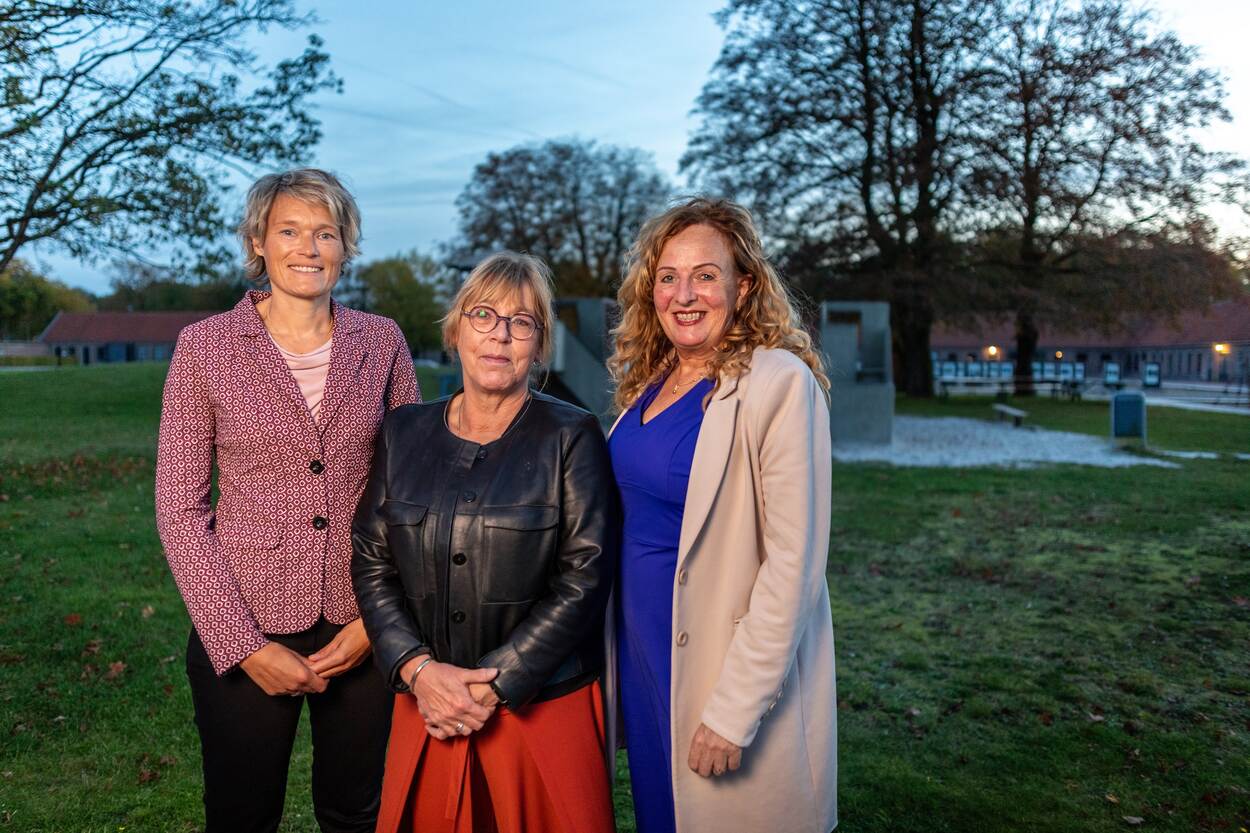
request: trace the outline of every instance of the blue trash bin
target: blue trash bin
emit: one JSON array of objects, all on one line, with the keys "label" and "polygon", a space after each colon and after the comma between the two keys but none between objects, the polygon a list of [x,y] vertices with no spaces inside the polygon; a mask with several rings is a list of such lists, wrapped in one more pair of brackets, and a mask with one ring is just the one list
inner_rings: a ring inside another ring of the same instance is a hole
[{"label": "blue trash bin", "polygon": [[1118,392],[1111,397],[1111,432],[1112,440],[1117,443],[1126,443],[1139,442],[1145,446],[1147,434],[1147,420],[1146,401],[1144,395],[1138,392]]}]

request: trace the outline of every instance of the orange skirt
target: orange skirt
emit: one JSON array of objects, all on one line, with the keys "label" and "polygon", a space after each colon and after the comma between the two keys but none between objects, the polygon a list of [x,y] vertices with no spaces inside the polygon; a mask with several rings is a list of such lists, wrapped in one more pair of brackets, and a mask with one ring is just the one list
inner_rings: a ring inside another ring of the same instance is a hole
[{"label": "orange skirt", "polygon": [[604,754],[605,726],[600,686],[597,682],[558,698],[525,706],[517,713],[500,706],[480,732],[441,741],[429,736],[413,695],[396,695],[377,828],[378,833],[611,833],[615,827]]}]

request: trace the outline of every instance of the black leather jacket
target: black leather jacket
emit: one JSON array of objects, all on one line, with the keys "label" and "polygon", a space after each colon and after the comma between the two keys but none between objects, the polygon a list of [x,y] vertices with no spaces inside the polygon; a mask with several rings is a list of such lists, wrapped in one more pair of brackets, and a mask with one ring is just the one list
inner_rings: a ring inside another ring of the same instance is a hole
[{"label": "black leather jacket", "polygon": [[446,400],[398,408],[387,415],[378,440],[369,480],[354,518],[352,578],[376,662],[393,689],[407,691],[398,669],[422,652],[462,667],[499,667],[495,688],[510,707],[558,696],[592,681],[602,669],[602,623],[619,552],[620,506],[605,439],[598,421],[586,411],[536,392],[499,439],[483,446],[457,438],[445,425]]}]

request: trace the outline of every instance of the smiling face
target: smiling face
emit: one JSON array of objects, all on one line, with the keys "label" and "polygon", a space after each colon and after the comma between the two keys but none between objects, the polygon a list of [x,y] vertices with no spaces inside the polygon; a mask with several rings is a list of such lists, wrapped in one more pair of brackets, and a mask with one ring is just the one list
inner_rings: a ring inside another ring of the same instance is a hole
[{"label": "smiling face", "polygon": [[[475,330],[468,318],[461,315],[456,329],[455,346],[462,368],[464,388],[501,395],[517,394],[523,391],[528,383],[529,371],[538,355],[544,334],[540,331],[528,339],[520,340],[513,338],[510,326],[500,319],[489,333],[481,333]],[[528,292],[523,297],[513,296],[470,302],[464,312],[479,306],[488,306],[501,316],[509,317],[522,312],[538,319]]]},{"label": "smiling face", "polygon": [[653,289],[653,303],[662,328],[681,358],[688,360],[705,360],[715,350],[730,326],[736,305],[745,295],[750,285],[750,276],[738,275],[729,243],[719,231],[708,225],[699,224],[687,227],[666,242],[658,259]]},{"label": "smiling face", "polygon": [[264,259],[265,268],[274,294],[314,301],[329,294],[339,277],[344,258],[344,249],[338,225],[325,204],[304,201],[287,194],[279,194],[274,200],[269,212],[263,240],[252,239],[253,250]]}]

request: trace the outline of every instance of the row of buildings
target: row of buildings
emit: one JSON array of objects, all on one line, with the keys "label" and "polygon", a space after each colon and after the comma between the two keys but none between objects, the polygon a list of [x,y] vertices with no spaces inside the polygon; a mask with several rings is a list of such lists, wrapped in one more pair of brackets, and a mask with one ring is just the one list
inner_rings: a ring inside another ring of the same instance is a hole
[{"label": "row of buildings", "polygon": [[[1175,322],[1139,321],[1117,334],[1048,330],[1041,333],[1037,360],[1083,364],[1089,378],[1101,376],[1105,362],[1117,362],[1124,377],[1138,377],[1145,363],[1158,362],[1163,380],[1227,382],[1250,378],[1250,297],[1215,303],[1205,311],[1184,313]],[[180,329],[213,313],[209,312],[61,312],[53,320],[37,340],[48,353],[81,364],[169,359]],[[930,340],[935,360],[993,362],[1014,360],[1014,335],[1009,325],[978,330],[936,327]]]},{"label": "row of buildings", "polygon": [[[1105,363],[1116,362],[1124,378],[1139,377],[1146,363],[1157,363],[1164,381],[1245,382],[1250,376],[1250,296],[1216,303],[1206,310],[1183,313],[1174,322],[1140,319],[1117,333],[1044,329],[1040,334],[1036,360],[1047,362],[1073,362],[1084,366],[1088,378],[1101,377]],[[1009,324],[977,330],[936,326],[931,336],[931,349],[937,362],[1006,362],[1015,360],[1014,331]]]}]

